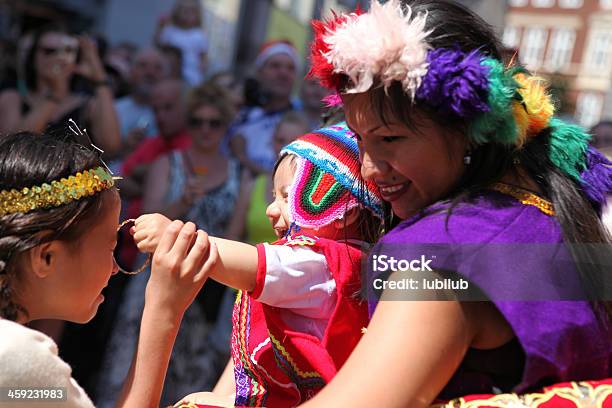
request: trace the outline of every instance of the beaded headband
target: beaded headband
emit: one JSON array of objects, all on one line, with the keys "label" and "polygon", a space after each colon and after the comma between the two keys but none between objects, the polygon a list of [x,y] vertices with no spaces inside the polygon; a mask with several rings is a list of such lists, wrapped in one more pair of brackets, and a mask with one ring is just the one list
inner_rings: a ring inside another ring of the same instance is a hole
[{"label": "beaded headband", "polygon": [[[458,48],[433,48],[427,41],[431,31],[425,31],[426,14],[413,15],[411,8],[400,4],[399,0],[390,0],[383,4],[373,0],[367,14],[358,10],[354,13],[337,15],[330,21],[313,21],[314,39],[311,48],[312,67],[309,74],[319,79],[321,84],[341,94],[362,93],[380,85],[386,93],[391,85],[398,83],[414,104],[422,104],[442,115],[462,119],[468,123],[468,139],[476,145],[493,142],[515,147],[519,149],[546,128],[550,129],[550,142],[549,157],[552,163],[582,186],[585,193],[594,203],[601,204],[602,197],[612,191],[612,165],[595,150],[588,147],[590,136],[581,127],[565,123],[554,116],[554,105],[544,80],[517,66],[504,66],[502,62],[488,56],[479,50],[463,51]],[[340,96],[325,100],[331,104],[341,103]]]},{"label": "beaded headband", "polygon": [[17,213],[27,213],[36,210],[57,207],[94,195],[102,191],[109,189],[114,186],[114,178],[102,167],[96,168],[77,173],[74,175],[37,186],[27,187],[20,190],[13,189],[0,191],[0,216]]}]

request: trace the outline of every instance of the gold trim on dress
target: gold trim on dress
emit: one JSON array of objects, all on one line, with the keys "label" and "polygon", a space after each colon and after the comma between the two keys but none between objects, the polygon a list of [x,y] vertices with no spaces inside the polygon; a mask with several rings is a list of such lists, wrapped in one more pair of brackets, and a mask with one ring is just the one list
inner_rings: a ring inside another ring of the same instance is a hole
[{"label": "gold trim on dress", "polygon": [[490,188],[494,190],[513,197],[525,205],[530,205],[535,207],[545,214],[551,216],[555,215],[554,207],[551,202],[527,190],[514,186],[503,183],[495,183]]},{"label": "gold trim on dress", "polygon": [[591,384],[588,382],[572,382],[568,385],[562,386],[546,387],[542,392],[528,393],[523,395],[519,395],[512,393],[494,395],[490,397],[473,399],[468,401],[465,397],[454,399],[448,403],[434,404],[429,408],[465,408],[496,407],[503,408],[512,406],[513,407],[536,408],[551,405],[547,404],[555,397],[559,398],[556,404],[561,403],[568,407],[572,402],[576,408],[602,408],[607,399],[612,396],[612,385],[604,383],[602,384]]}]

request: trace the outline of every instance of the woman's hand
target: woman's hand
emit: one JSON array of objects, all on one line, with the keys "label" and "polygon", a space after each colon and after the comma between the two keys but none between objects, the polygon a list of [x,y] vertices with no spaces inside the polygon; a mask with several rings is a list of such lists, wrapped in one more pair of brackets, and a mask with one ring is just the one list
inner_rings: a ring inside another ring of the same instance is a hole
[{"label": "woman's hand", "polygon": [[94,82],[102,82],[106,80],[106,73],[99,55],[97,45],[91,37],[85,36],[79,36],[79,45],[81,53],[81,63],[76,67],[75,72],[84,77]]},{"label": "woman's hand", "polygon": [[172,223],[170,219],[160,214],[154,213],[156,214],[144,214],[134,221],[134,226],[129,230],[139,250],[146,253],[154,253],[167,227]]},{"label": "woman's hand", "polygon": [[145,303],[157,305],[162,310],[170,311],[180,317],[193,301],[205,282],[211,270],[217,262],[218,254],[216,244],[209,242],[207,233],[200,230],[196,231],[195,224],[189,222],[184,224],[180,221],[173,221],[166,229],[153,256],[151,276],[147,285],[145,296]]},{"label": "woman's hand", "polygon": [[191,176],[187,179],[181,200],[187,207],[191,207],[195,202],[205,195],[206,191],[206,187],[203,181],[203,176]]}]

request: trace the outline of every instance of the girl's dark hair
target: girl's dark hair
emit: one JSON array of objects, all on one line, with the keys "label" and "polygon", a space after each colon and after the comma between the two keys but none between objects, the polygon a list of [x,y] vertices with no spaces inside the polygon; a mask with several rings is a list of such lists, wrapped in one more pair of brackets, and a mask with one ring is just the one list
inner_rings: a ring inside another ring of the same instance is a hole
[{"label": "girl's dark hair", "polygon": [[[507,173],[513,172],[520,177],[517,168],[517,163],[537,185],[546,197],[552,201],[558,221],[562,229],[564,241],[570,248],[585,288],[594,288],[593,276],[604,277],[605,272],[596,252],[588,250],[588,245],[580,245],[581,251],[572,250],[573,244],[607,244],[612,241],[598,214],[598,210],[587,198],[579,185],[556,167],[549,159],[550,143],[550,130],[546,129],[520,149],[492,142],[476,146],[471,149],[471,162],[464,174],[447,197],[440,197],[450,201],[449,217],[457,204],[475,197],[478,192],[498,181]],[[446,0],[402,0],[403,5],[410,6],[414,14],[427,13],[425,30],[432,30],[426,41],[433,48],[458,48],[467,52],[477,49],[485,55],[502,61],[502,49],[492,28],[479,17],[460,4]],[[400,83],[393,83],[388,90],[388,95],[381,86],[370,91],[372,111],[386,124],[394,118],[419,133],[419,115],[423,115],[448,130],[446,137],[457,137],[458,131],[466,135],[469,123],[449,115],[442,115],[431,107],[422,104],[416,109],[406,109],[413,105],[409,96],[404,93]],[[605,309],[608,318],[612,320],[612,302],[601,301],[594,306]],[[385,231],[396,225],[389,211],[385,221]],[[592,292],[586,293],[591,299],[602,298]]]},{"label": "girl's dark hair", "polygon": [[[20,268],[23,254],[39,244],[56,240],[77,244],[80,237],[96,223],[108,208],[105,199],[113,190],[107,190],[98,194],[54,208],[35,210],[28,213],[17,213],[0,216],[0,317],[15,321],[20,313],[27,316],[27,310],[16,301],[16,286],[20,279]],[[57,136],[45,135],[28,132],[21,132],[5,136],[0,136],[0,190],[20,189],[39,185],[70,176],[80,171],[88,170],[102,165],[96,153],[70,140],[61,140]]]},{"label": "girl's dark hair", "polygon": [[38,85],[37,82],[36,54],[41,40],[43,36],[49,33],[54,33],[69,34],[69,32],[65,26],[55,23],[51,23],[41,27],[34,32],[33,35],[32,43],[27,53],[25,60],[24,75],[25,73],[25,83],[28,90],[32,91],[36,90]]}]

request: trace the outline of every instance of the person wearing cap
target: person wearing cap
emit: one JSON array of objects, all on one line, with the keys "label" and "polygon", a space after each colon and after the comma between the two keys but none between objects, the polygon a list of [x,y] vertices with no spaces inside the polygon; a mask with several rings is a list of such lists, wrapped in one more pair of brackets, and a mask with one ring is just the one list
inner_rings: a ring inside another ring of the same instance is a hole
[{"label": "person wearing cap", "polygon": [[[219,247],[220,261],[212,276],[215,280],[240,290],[234,307],[232,345],[235,385],[226,395],[235,393],[235,406],[295,407],[316,394],[337,372],[358,342],[367,321],[365,302],[354,295],[360,289],[360,274],[364,243],[376,241],[383,201],[372,183],[364,182],[360,175],[357,141],[344,122],[302,136],[282,149],[274,173],[274,199],[266,211],[278,240],[271,244],[248,245],[238,242],[213,238]],[[157,213],[140,217],[135,224],[134,238],[141,250],[154,251],[157,241],[170,221]],[[191,401],[199,396],[187,397]]]},{"label": "person wearing cap", "polygon": [[255,61],[257,88],[255,92],[256,105],[244,108],[239,114],[229,134],[229,144],[232,154],[238,158],[244,167],[250,170],[254,175],[269,172],[273,169],[276,159],[272,143],[272,138],[276,127],[285,112],[295,109],[290,98],[295,81],[297,69],[299,65],[299,57],[291,42],[282,40],[266,43],[262,48]]}]

